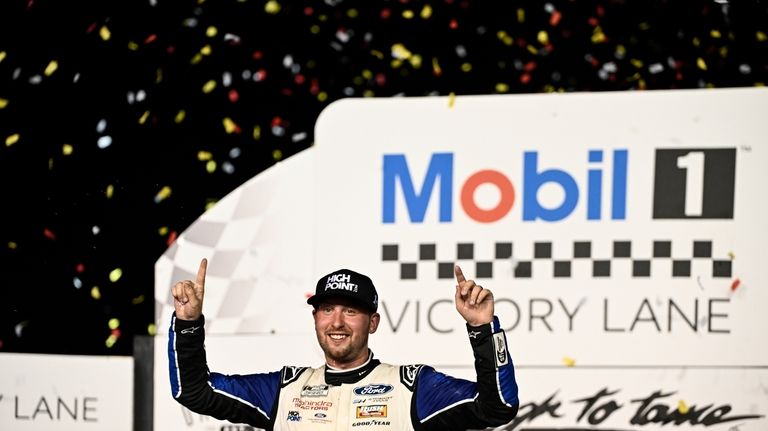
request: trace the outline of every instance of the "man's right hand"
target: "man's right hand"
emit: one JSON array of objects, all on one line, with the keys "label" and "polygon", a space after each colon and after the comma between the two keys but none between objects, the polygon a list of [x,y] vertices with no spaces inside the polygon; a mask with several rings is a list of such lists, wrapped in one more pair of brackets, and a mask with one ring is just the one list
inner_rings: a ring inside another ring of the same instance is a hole
[{"label": "man's right hand", "polygon": [[183,320],[196,320],[200,318],[202,314],[205,281],[207,266],[207,258],[202,258],[195,281],[187,280],[176,282],[172,289],[172,294],[174,298],[174,305],[177,318]]}]

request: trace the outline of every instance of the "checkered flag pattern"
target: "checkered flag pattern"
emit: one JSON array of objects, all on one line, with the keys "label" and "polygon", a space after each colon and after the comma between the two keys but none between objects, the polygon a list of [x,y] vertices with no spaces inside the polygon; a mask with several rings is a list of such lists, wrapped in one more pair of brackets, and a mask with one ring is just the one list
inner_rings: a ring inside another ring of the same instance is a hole
[{"label": "checkered flag pattern", "polygon": [[[444,247],[453,247],[455,257],[451,260],[438,259],[438,244],[432,243],[417,244],[417,259],[413,260],[402,259],[401,246],[397,244],[382,244],[381,251],[382,261],[397,264],[400,272],[399,279],[410,280],[429,278],[435,273],[438,279],[454,278],[453,267],[459,261],[469,261],[474,263],[474,278],[481,279],[493,278],[500,265],[513,263],[514,268],[511,272],[513,278],[531,278],[535,276],[533,268],[540,268],[535,263],[544,261],[550,262],[551,276],[555,278],[572,278],[573,266],[586,262],[591,268],[591,278],[605,278],[624,275],[618,271],[611,271],[620,263],[630,265],[629,275],[634,278],[639,278],[664,275],[678,278],[693,277],[692,265],[701,261],[708,262],[712,278],[730,278],[732,273],[732,262],[730,258],[714,258],[712,254],[712,241],[695,241],[691,244],[689,258],[672,258],[672,240],[653,240],[651,256],[632,256],[632,241],[612,241],[612,252],[606,256],[593,253],[593,241],[574,241],[570,246],[572,253],[568,259],[553,258],[553,242],[535,242],[526,246],[532,247],[532,258],[524,259],[516,259],[512,247],[521,245],[510,242],[497,242],[492,245],[492,259],[476,259],[476,244],[472,242],[459,243]],[[421,273],[425,263],[433,263],[436,271],[431,274]],[[654,272],[655,267],[663,267],[669,271],[665,273]]]}]

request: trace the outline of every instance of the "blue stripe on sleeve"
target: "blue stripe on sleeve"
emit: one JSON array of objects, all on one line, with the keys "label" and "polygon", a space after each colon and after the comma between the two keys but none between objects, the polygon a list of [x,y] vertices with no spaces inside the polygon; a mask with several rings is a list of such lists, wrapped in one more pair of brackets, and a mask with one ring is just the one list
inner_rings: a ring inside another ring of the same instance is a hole
[{"label": "blue stripe on sleeve", "polygon": [[428,366],[424,366],[419,375],[418,389],[416,395],[416,407],[418,419],[422,422],[434,415],[461,403],[473,401],[477,392],[476,387],[476,383],[470,381],[449,376],[439,372]]},{"label": "blue stripe on sleeve", "polygon": [[210,375],[210,384],[216,392],[222,393],[256,408],[268,419],[271,412],[277,399],[277,395],[280,385],[280,372],[263,373],[246,375],[226,375],[212,372]]},{"label": "blue stripe on sleeve", "polygon": [[169,369],[169,375],[172,395],[176,399],[180,394],[180,384],[177,363],[177,357],[175,345],[176,340],[175,329],[176,316],[173,314],[169,330],[168,347]]}]

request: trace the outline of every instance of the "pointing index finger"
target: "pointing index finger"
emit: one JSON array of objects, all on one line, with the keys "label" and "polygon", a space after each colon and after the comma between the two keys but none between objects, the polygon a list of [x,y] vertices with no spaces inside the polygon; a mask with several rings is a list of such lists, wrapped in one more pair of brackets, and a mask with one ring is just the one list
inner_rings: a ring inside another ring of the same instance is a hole
[{"label": "pointing index finger", "polygon": [[202,289],[204,289],[205,284],[205,280],[207,268],[207,259],[203,258],[201,261],[198,271],[196,279],[196,285],[200,287]]},{"label": "pointing index finger", "polygon": [[466,279],[461,269],[458,265],[455,265],[455,274],[457,282],[460,284],[466,281]]}]

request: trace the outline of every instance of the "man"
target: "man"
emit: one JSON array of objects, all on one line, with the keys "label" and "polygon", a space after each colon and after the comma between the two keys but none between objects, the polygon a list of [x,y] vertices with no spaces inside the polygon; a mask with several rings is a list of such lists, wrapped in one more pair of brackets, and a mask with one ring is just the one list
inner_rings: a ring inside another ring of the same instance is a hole
[{"label": "man", "polygon": [[208,371],[204,346],[204,318],[202,314],[207,260],[203,258],[195,281],[187,280],[177,282],[172,288],[175,305],[169,336],[169,363],[172,392],[178,402],[195,412],[236,423],[243,423],[267,430],[438,430],[442,431],[476,429],[499,426],[510,422],[516,416],[519,404],[512,360],[509,355],[505,336],[494,313],[493,294],[465,277],[460,268],[455,266],[456,281],[455,300],[456,309],[466,322],[468,337],[474,353],[477,382],[447,376],[426,365],[393,365],[381,363],[368,348],[368,336],[376,331],[380,320],[377,291],[370,278],[353,270],[341,269],[323,277],[317,282],[315,295],[306,300],[312,305],[316,336],[325,356],[326,364],[317,368],[286,366],[279,371],[246,375],[225,375]]}]

